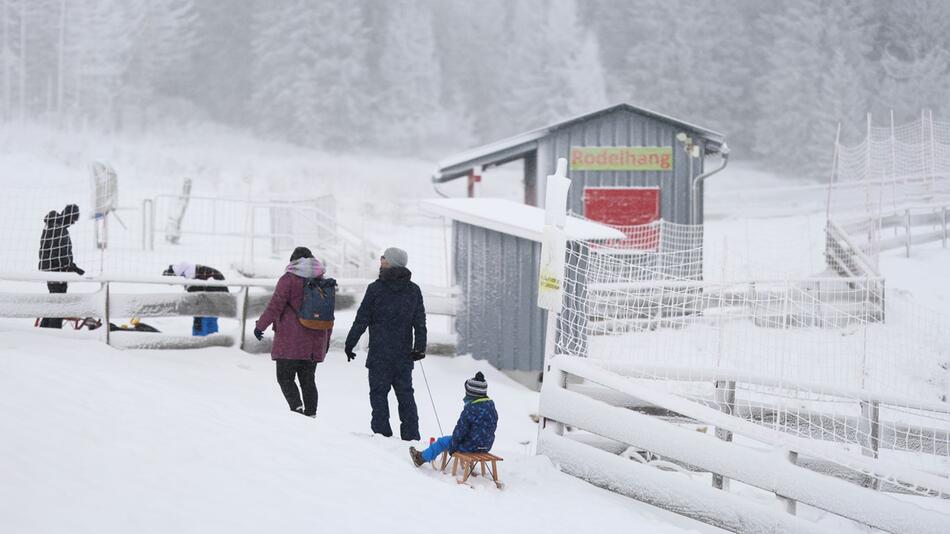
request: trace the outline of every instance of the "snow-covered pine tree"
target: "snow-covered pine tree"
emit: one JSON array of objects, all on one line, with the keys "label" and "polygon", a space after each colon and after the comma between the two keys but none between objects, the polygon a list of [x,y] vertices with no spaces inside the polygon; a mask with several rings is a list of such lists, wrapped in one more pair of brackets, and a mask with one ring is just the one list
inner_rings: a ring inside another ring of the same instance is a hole
[{"label": "snow-covered pine tree", "polygon": [[551,122],[594,111],[606,106],[607,102],[605,79],[597,41],[593,34],[581,27],[578,19],[576,2],[572,0],[560,0],[552,3],[547,12],[546,33],[548,42],[547,47],[546,70],[550,78],[547,102],[549,110],[547,120]]},{"label": "snow-covered pine tree", "polygon": [[[507,15],[509,2],[505,0],[481,0],[473,11],[469,0],[444,0],[434,3],[435,33],[442,76],[442,100],[455,116],[470,115],[471,127],[477,140],[486,142],[512,133],[513,129],[502,106],[509,94],[508,87],[504,82],[508,59],[511,49],[508,39]],[[462,124],[467,124],[463,117]]]},{"label": "snow-covered pine tree", "polygon": [[314,3],[304,0],[284,0],[261,7],[255,17],[254,44],[254,90],[252,94],[252,103],[261,125],[268,132],[290,140],[310,145],[349,146],[364,137],[365,110],[368,105],[365,62],[367,41],[361,8],[353,3],[340,1]]},{"label": "snow-covered pine tree", "polygon": [[375,111],[374,130],[378,141],[385,146],[416,152],[447,132],[444,110],[441,104],[441,68],[436,56],[436,47],[430,3],[419,0],[392,0],[386,4],[387,14],[383,28],[382,47],[375,84],[378,94],[373,106]]},{"label": "snow-covered pine tree", "polygon": [[189,74],[189,83],[183,88],[189,92],[191,99],[215,120],[246,126],[250,124],[249,104],[252,87],[252,51],[250,30],[252,26],[252,17],[260,1],[222,2],[218,0],[195,0],[196,25],[197,41],[193,48],[193,60]]},{"label": "snow-covered pine tree", "polygon": [[545,63],[547,59],[547,21],[545,15],[547,4],[546,0],[525,0],[509,4],[506,19],[506,41],[508,45],[502,67],[496,80],[504,89],[499,103],[501,110],[495,130],[495,137],[511,135],[547,124],[551,116],[546,103],[552,92],[546,70],[551,67]]},{"label": "snow-covered pine tree", "polygon": [[946,114],[950,107],[947,103],[946,89],[950,83],[950,38],[946,30],[950,22],[950,3],[937,0],[909,0],[905,2],[886,3],[882,11],[877,53],[880,61],[879,86],[875,94],[875,113],[886,114],[893,109],[898,123],[918,118],[922,109],[934,109],[936,115]]}]

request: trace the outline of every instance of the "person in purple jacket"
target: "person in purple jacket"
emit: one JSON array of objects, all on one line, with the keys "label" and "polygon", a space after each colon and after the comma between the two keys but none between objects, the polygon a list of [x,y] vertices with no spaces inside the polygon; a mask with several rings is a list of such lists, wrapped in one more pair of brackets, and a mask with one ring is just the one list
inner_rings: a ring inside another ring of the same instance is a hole
[{"label": "person in purple jacket", "polygon": [[307,247],[297,247],[293,252],[285,272],[278,281],[275,291],[267,307],[256,323],[254,334],[258,340],[263,340],[263,331],[272,325],[274,332],[274,340],[271,355],[276,364],[277,381],[291,411],[312,417],[316,415],[318,400],[318,393],[315,381],[315,370],[318,363],[323,362],[328,351],[332,330],[314,330],[306,328],[299,323],[297,312],[303,304],[304,285],[308,279],[324,277],[325,269]]}]

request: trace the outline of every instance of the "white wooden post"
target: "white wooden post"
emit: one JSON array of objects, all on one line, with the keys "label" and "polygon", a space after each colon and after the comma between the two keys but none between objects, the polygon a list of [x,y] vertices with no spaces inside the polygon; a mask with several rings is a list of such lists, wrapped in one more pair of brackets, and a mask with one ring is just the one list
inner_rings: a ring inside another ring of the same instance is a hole
[{"label": "white wooden post", "polygon": [[[776,494],[776,496],[786,513],[793,515],[797,515],[797,501],[781,495]],[[786,452],[786,458],[792,465],[797,465],[798,459],[798,453],[790,450]]]},{"label": "white wooden post", "polygon": [[[735,411],[736,385],[735,381],[716,380],[716,401],[721,411],[730,415],[734,415]],[[713,473],[712,484],[714,488],[728,490],[728,479],[719,474]],[[733,440],[733,432],[717,427],[715,433],[716,437],[721,440],[729,442]]]},{"label": "white wooden post", "polygon": [[[570,181],[566,176],[567,162],[565,158],[558,158],[555,174],[547,177],[545,192],[545,219],[544,236],[542,242],[540,267],[538,275],[538,306],[547,311],[542,380],[556,380],[559,387],[566,387],[566,374],[560,371],[557,376],[551,376],[547,373],[552,370],[550,363],[557,351],[557,331],[559,314],[562,308],[565,265],[567,246],[564,230],[567,215],[566,207]],[[549,421],[542,414],[539,405],[539,437]],[[563,434],[563,424],[554,421],[554,431],[559,434]]]}]

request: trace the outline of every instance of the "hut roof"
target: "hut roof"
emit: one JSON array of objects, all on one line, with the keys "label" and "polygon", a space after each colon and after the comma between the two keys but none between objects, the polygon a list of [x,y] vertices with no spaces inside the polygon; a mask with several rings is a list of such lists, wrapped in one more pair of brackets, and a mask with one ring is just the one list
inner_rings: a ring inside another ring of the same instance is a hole
[{"label": "hut roof", "polygon": [[[455,199],[441,199],[423,200],[420,205],[424,211],[447,217],[453,220],[541,243],[545,219],[545,210],[505,199],[493,198],[457,198]],[[567,237],[571,241],[586,240],[624,239],[625,235],[617,229],[585,219],[569,216],[565,226]]]},{"label": "hut roof", "polygon": [[724,134],[676,118],[626,103],[622,103],[593,112],[581,115],[456,154],[438,162],[438,168],[432,177],[432,182],[443,183],[468,174],[473,167],[482,166],[495,166],[522,158],[537,149],[539,140],[560,129],[607,114],[619,111],[627,111],[667,122],[698,135],[711,142],[707,149],[707,153],[716,153],[724,141]]}]

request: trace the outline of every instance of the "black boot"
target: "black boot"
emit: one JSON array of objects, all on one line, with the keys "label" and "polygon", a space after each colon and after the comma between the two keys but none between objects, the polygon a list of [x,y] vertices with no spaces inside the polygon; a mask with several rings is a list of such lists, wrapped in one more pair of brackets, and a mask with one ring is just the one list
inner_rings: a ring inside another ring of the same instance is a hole
[{"label": "black boot", "polygon": [[411,458],[416,467],[420,467],[426,462],[423,457],[421,452],[414,447],[410,447],[409,450]]}]

